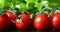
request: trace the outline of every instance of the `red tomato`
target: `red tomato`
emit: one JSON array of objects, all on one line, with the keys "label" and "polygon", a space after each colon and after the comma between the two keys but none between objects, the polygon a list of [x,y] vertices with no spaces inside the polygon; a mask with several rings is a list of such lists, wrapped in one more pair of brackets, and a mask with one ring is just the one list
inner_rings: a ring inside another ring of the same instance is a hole
[{"label": "red tomato", "polygon": [[60,13],[55,13],[57,14],[51,14],[54,16],[51,16],[51,18],[52,24],[54,29],[60,29]]},{"label": "red tomato", "polygon": [[3,15],[7,16],[9,19],[15,23],[14,21],[16,20],[16,17],[14,13],[12,12],[7,11],[7,13],[6,11]]},{"label": "red tomato", "polygon": [[40,30],[44,30],[50,27],[50,23],[49,19],[46,14],[40,14],[36,16],[34,20],[34,27],[39,31]]},{"label": "red tomato", "polygon": [[[29,29],[32,26],[32,21],[31,21],[31,18],[29,17],[29,15],[25,14],[24,13],[19,15],[19,17],[18,17],[19,19],[16,19],[16,26],[18,29],[20,29],[20,30],[26,30]],[[21,19],[21,20],[20,20]]]},{"label": "red tomato", "polygon": [[9,24],[9,28],[7,29],[11,29],[15,28],[15,24],[16,16],[15,17],[14,13],[10,12],[5,12],[2,16],[5,20],[6,23],[7,21],[6,25],[8,26]]}]

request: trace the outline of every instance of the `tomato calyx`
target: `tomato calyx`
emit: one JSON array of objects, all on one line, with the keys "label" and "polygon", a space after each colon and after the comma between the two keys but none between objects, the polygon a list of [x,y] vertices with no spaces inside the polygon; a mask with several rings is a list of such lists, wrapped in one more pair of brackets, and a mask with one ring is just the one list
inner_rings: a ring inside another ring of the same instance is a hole
[{"label": "tomato calyx", "polygon": [[60,13],[60,9],[58,8],[56,8],[54,9],[55,13]]},{"label": "tomato calyx", "polygon": [[22,17],[19,15],[17,18],[17,22],[21,22],[20,23],[22,22]]}]

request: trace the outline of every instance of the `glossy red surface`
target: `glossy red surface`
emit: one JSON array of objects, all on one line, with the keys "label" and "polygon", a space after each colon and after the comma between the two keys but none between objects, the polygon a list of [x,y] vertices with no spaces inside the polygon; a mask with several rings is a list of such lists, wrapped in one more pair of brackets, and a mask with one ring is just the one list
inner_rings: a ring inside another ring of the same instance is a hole
[{"label": "glossy red surface", "polygon": [[34,27],[38,30],[44,30],[50,27],[50,23],[49,19],[46,14],[40,14],[36,16],[34,20]]},{"label": "glossy red surface", "polygon": [[52,16],[51,17],[52,24],[54,29],[60,29],[60,13],[57,13]]}]

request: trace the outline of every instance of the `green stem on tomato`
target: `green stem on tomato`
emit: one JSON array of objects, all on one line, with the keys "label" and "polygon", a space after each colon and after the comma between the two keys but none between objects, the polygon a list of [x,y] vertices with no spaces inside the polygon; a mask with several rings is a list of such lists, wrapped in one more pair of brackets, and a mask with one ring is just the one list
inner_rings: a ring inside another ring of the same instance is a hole
[{"label": "green stem on tomato", "polygon": [[60,13],[60,9],[58,7],[56,10],[55,8],[55,13]]}]

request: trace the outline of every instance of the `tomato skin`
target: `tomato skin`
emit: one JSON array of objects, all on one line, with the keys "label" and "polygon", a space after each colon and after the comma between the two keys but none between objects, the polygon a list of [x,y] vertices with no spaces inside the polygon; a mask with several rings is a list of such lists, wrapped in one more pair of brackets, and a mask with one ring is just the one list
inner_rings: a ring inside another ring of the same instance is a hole
[{"label": "tomato skin", "polygon": [[52,16],[51,17],[52,24],[54,29],[60,29],[60,13],[56,13]]},{"label": "tomato skin", "polygon": [[32,25],[32,22],[30,17],[29,16],[29,15],[23,13],[23,14],[18,15],[21,16],[22,20],[23,21],[18,20],[20,21],[16,20],[16,27],[20,30],[25,30],[29,29]]},{"label": "tomato skin", "polygon": [[49,19],[46,14],[40,14],[36,16],[34,20],[34,27],[38,30],[44,30],[50,27],[50,23]]},{"label": "tomato skin", "polygon": [[0,30],[3,30],[7,27],[2,25],[4,25],[5,18],[4,20],[2,16],[0,16]]},{"label": "tomato skin", "polygon": [[9,19],[3,16],[0,16],[0,30],[8,30],[8,29],[10,26]]}]

